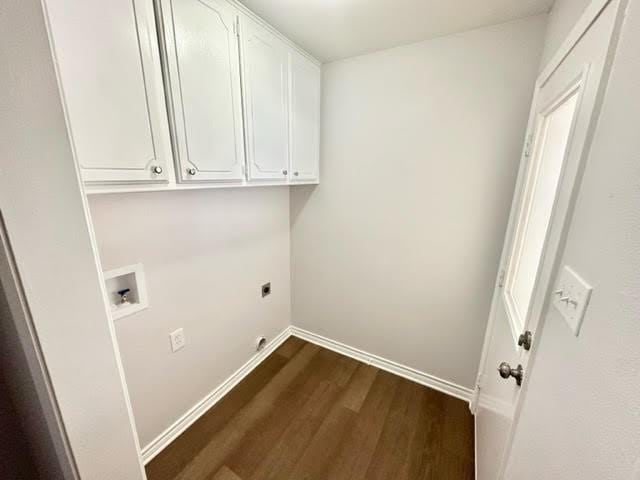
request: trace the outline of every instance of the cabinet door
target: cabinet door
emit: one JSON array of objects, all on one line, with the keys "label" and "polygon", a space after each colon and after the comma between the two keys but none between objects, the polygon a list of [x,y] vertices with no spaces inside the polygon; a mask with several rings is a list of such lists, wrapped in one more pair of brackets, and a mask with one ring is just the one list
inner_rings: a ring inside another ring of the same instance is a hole
[{"label": "cabinet door", "polygon": [[71,137],[77,161],[86,182],[113,183],[166,181],[170,176],[171,152],[160,63],[154,19],[153,3],[149,0],[45,0]]},{"label": "cabinet door", "polygon": [[290,69],[290,117],[291,133],[290,137],[291,153],[291,166],[289,176],[292,181],[318,182],[319,178],[319,145],[320,123],[320,95],[321,73],[319,66],[298,52],[292,51]]},{"label": "cabinet door", "polygon": [[225,0],[163,0],[161,4],[166,46],[174,132],[177,149],[179,181],[190,181],[242,180],[244,176],[244,153],[240,91],[240,73],[237,28],[237,14]]},{"label": "cabinet door", "polygon": [[249,176],[250,180],[287,179],[289,159],[288,103],[288,48],[275,36],[244,16],[241,24],[244,94],[245,92],[245,111]]}]

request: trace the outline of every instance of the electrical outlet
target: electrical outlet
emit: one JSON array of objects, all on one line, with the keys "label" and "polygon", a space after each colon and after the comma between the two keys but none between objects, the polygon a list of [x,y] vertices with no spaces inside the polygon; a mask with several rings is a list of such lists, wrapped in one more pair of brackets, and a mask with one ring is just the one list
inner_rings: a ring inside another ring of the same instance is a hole
[{"label": "electrical outlet", "polygon": [[175,332],[170,333],[170,337],[172,352],[176,352],[184,347],[186,343],[184,332],[182,328],[179,329],[174,331]]},{"label": "electrical outlet", "polygon": [[261,293],[263,298],[271,294],[271,283],[269,282],[261,286]]}]

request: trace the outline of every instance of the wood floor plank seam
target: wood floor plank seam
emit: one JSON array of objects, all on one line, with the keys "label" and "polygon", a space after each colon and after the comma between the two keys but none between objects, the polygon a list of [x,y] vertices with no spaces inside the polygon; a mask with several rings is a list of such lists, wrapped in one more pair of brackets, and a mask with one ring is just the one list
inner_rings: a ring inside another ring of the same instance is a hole
[{"label": "wood floor plank seam", "polygon": [[465,402],[374,367],[292,336],[212,408],[146,466],[148,480],[472,480],[474,473],[474,430],[473,419]]},{"label": "wood floor plank seam", "polygon": [[216,468],[210,468],[214,461],[221,463],[220,459],[224,457],[228,451],[235,449],[243,434],[245,429],[258,419],[267,413],[276,395],[289,384],[320,349],[307,344],[293,357],[256,396],[247,406],[242,409],[216,437],[220,439],[219,443],[210,442],[205,446],[176,478],[176,480],[195,480],[211,473]]},{"label": "wood floor plank seam", "polygon": [[299,375],[288,389],[286,389],[276,401],[278,408],[274,409],[260,421],[255,423],[245,434],[243,448],[232,453],[226,460],[227,464],[237,472],[242,478],[248,478],[252,476],[262,460],[273,449],[290,423],[310,397],[318,386],[329,379],[337,367],[335,362],[338,357],[335,353],[324,350],[317,355]]}]

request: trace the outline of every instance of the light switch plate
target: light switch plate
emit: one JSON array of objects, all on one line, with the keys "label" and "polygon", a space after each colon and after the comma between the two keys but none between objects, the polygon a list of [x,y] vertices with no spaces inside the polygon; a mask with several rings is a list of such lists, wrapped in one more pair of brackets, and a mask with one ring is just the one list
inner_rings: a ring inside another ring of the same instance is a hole
[{"label": "light switch plate", "polygon": [[590,299],[593,287],[590,285],[573,270],[569,266],[564,266],[559,275],[553,294],[553,305],[562,315],[575,335],[578,336]]},{"label": "light switch plate", "polygon": [[181,328],[176,330],[170,334],[170,338],[172,350],[172,352],[176,352],[184,347],[186,342],[183,329]]}]

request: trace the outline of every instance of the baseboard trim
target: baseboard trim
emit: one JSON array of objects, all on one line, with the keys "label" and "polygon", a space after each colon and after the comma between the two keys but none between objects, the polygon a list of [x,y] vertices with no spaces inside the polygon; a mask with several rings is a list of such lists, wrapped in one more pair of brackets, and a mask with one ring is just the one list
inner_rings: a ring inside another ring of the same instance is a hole
[{"label": "baseboard trim", "polygon": [[149,462],[182,433],[212,407],[221,399],[285,341],[291,336],[291,327],[287,327],[264,348],[217,387],[189,410],[158,436],[142,449],[141,454],[142,460],[145,465]]},{"label": "baseboard trim", "polygon": [[295,336],[299,338],[373,366],[449,395],[469,402],[473,394],[472,390],[434,376],[328,338],[294,326],[288,326],[260,352],[255,355],[221,384],[201,400],[141,450],[142,461],[145,465],[149,462],[220,400],[284,342],[291,336]]},{"label": "baseboard trim", "polygon": [[469,402],[473,394],[473,390],[412,368],[367,352],[292,325],[291,330],[292,335],[368,364],[428,387],[449,395]]}]

